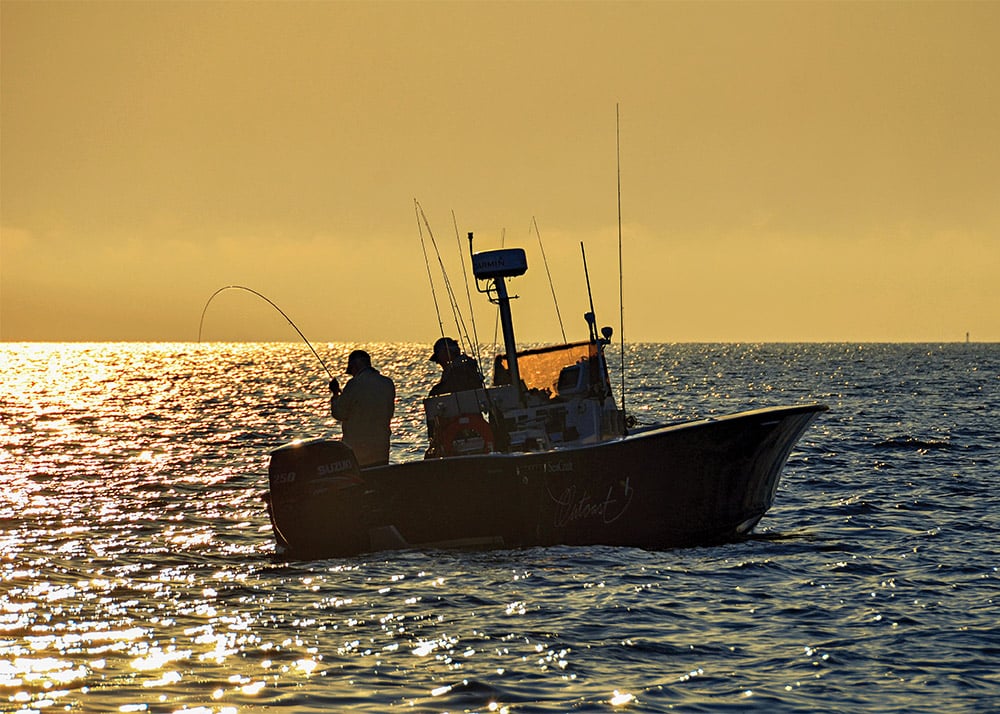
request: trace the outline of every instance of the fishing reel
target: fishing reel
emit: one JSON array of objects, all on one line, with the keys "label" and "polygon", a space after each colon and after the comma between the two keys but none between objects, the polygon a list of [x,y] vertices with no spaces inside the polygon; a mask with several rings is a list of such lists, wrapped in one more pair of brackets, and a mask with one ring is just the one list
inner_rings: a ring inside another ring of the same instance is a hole
[{"label": "fishing reel", "polygon": [[599,340],[597,336],[596,318],[594,312],[588,312],[584,314],[584,318],[588,325],[592,342],[599,342],[604,345],[610,344],[613,333],[613,328],[609,326],[605,326],[600,329],[601,338]]}]

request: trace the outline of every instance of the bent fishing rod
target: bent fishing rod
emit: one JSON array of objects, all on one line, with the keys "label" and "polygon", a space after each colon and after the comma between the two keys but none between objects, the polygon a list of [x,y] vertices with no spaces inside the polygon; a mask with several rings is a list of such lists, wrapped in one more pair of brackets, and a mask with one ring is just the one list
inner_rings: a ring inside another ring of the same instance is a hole
[{"label": "bent fishing rod", "polygon": [[204,319],[209,306],[215,297],[226,290],[235,289],[248,292],[260,298],[273,307],[292,327],[309,348],[332,380],[334,376],[325,362],[302,332],[291,319],[277,304],[261,293],[251,288],[239,285],[229,285],[218,289],[210,296],[203,309],[199,325],[198,338],[198,342],[201,343]]}]

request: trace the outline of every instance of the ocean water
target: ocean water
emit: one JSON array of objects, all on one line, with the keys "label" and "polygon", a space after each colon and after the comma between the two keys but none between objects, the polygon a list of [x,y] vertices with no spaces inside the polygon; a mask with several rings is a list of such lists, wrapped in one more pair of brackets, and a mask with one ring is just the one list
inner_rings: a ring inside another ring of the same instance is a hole
[{"label": "ocean water", "polygon": [[[642,423],[681,420],[771,405],[821,402],[829,405],[791,455],[773,508],[745,543],[657,552],[601,547],[458,552],[413,551],[291,563],[276,556],[263,502],[269,450],[291,439],[337,433],[327,414],[326,372],[301,344],[3,344],[0,358],[0,711],[152,712],[385,711],[445,712],[772,711],[986,712],[1000,709],[1000,344],[634,345],[627,350],[628,408]],[[399,390],[392,459],[419,458],[424,447],[420,399],[436,377],[421,344],[366,345]],[[340,372],[352,345],[316,345],[330,366]]]}]

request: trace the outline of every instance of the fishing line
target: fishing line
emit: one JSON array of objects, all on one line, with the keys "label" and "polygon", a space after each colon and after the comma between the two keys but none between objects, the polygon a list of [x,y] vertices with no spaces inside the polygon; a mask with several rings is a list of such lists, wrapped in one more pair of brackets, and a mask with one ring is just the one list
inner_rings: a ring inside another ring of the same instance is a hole
[{"label": "fishing line", "polygon": [[203,309],[199,325],[198,338],[198,342],[201,343],[204,319],[209,306],[215,297],[226,290],[234,289],[246,291],[260,298],[272,306],[295,330],[316,357],[332,380],[334,376],[323,360],[302,332],[291,319],[278,305],[261,293],[253,289],[239,285],[229,285],[218,289],[210,296]]}]

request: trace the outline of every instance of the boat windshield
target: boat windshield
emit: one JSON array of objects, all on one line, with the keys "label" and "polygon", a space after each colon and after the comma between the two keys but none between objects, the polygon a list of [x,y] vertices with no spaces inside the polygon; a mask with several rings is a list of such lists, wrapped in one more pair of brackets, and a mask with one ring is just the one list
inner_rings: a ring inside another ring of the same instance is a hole
[{"label": "boat windshield", "polygon": [[[591,341],[522,351],[518,353],[518,365],[521,381],[529,392],[545,394],[549,397],[566,397],[605,393],[609,382],[606,370],[601,364],[598,345]],[[507,355],[497,355],[494,362],[493,385],[498,386],[510,384]]]}]

